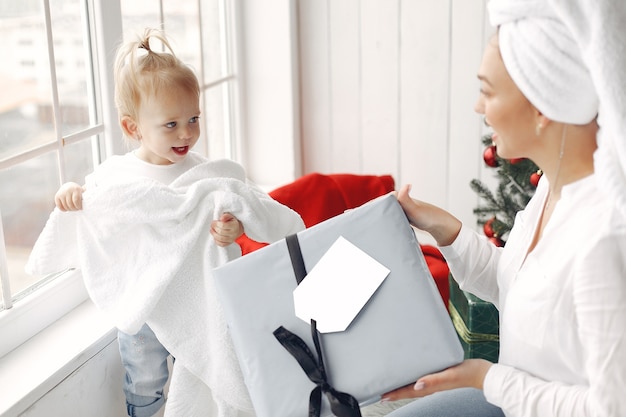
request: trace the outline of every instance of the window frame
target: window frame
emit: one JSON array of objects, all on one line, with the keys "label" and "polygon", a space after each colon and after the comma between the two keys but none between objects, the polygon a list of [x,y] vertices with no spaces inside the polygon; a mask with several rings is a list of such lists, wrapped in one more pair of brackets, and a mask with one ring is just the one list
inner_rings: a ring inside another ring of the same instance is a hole
[{"label": "window frame", "polygon": [[[95,151],[102,155],[101,161],[113,151],[110,138],[114,135],[116,129],[121,135],[114,112],[106,110],[114,107],[112,76],[102,78],[102,82],[98,83],[99,76],[110,73],[113,67],[111,51],[115,50],[117,37],[116,30],[121,34],[121,13],[115,2],[81,0],[80,6],[85,8],[91,40],[90,51],[92,66],[92,78],[88,82],[95,96],[97,119],[96,123],[88,128],[73,134],[63,136],[61,126],[55,126],[57,139],[54,143],[46,144],[3,161],[7,167],[51,151],[57,151],[60,157],[59,166],[59,176],[62,184],[65,180],[65,163],[63,159],[64,146],[99,135],[101,144]],[[29,289],[18,299],[11,293],[8,287],[8,274],[4,233],[1,234],[0,261],[2,263],[3,287],[4,310],[0,311],[0,334],[7,337],[0,338],[0,357],[5,355],[53,323],[86,300],[88,295],[79,271],[66,271],[44,279]],[[50,0],[43,0],[49,59],[54,64],[54,47],[52,39]],[[52,102],[56,120],[60,120],[58,94],[56,88],[56,67],[51,64]]]},{"label": "window frame", "polygon": [[[102,155],[101,161],[114,154],[122,154],[129,151],[119,139],[122,135],[117,118],[114,102],[113,62],[116,50],[123,36],[121,2],[117,0],[81,0],[81,7],[86,7],[89,24],[93,62],[92,86],[95,96],[98,121],[95,125],[76,134],[61,137],[61,128],[57,127],[57,142],[52,145],[48,144],[6,160],[10,165],[53,150],[57,150],[62,156],[64,146],[97,134],[101,137],[98,151]],[[8,353],[53,323],[88,299],[80,271],[72,270],[56,275],[53,280],[46,278],[24,297],[14,304],[9,300],[0,314],[0,358]],[[204,71],[199,76],[203,93],[212,88],[227,88],[229,93],[228,110],[229,116],[227,129],[230,135],[230,146],[226,156],[240,161],[239,145],[242,119],[241,114],[240,87],[241,79],[238,70],[240,17],[237,0],[219,0],[226,29],[226,46],[228,73],[221,79],[204,81]],[[4,236],[0,219],[0,275],[7,277],[7,263]],[[50,23],[50,0],[43,0],[46,15],[48,43],[51,50],[52,35]],[[58,96],[53,98],[55,116],[58,121]],[[64,166],[60,161],[60,175],[61,183],[65,182]],[[8,299],[13,298],[9,290],[5,292],[3,286],[3,296],[8,293]],[[209,149],[208,136],[203,148]],[[197,0],[199,11],[202,0]],[[203,37],[201,24],[199,37]],[[159,4],[162,12],[163,5],[161,0]],[[8,280],[1,280],[4,286]],[[202,55],[201,62],[206,60]]]}]

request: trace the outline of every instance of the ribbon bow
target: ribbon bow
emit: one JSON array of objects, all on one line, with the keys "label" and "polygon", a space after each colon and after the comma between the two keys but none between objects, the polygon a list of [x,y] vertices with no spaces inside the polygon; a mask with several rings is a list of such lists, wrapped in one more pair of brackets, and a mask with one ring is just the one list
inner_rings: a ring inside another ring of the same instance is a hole
[{"label": "ribbon bow", "polygon": [[[281,326],[272,333],[281,344],[297,361],[308,377],[316,386],[311,392],[309,402],[309,417],[319,417],[321,413],[321,396],[323,392],[329,401],[332,413],[338,417],[361,417],[360,408],[358,402],[352,395],[337,391],[328,382],[321,349],[320,342],[315,320],[311,320],[311,333],[317,355],[317,360],[307,344],[298,336]],[[301,282],[307,274],[302,255],[297,235],[293,234],[285,238],[288,248],[297,283]]]},{"label": "ribbon bow", "polygon": [[319,341],[315,320],[311,320],[311,331],[318,359],[317,361],[309,348],[302,339],[282,326],[276,329],[273,333],[276,338],[287,351],[295,358],[306,374],[309,379],[317,385],[311,392],[309,402],[309,417],[319,417],[321,412],[321,394],[324,393],[329,401],[331,410],[335,416],[342,417],[361,417],[358,401],[354,397],[349,394],[337,391],[328,383]]}]

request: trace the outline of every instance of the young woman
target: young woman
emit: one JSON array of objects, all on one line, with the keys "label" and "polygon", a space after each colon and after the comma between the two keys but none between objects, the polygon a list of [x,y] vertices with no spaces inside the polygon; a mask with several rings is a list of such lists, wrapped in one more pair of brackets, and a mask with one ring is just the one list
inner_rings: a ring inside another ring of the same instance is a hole
[{"label": "young woman", "polygon": [[[626,217],[618,199],[603,190],[593,162],[598,149],[598,116],[620,114],[624,121],[624,108],[607,108],[597,74],[587,68],[576,42],[600,29],[611,34],[611,16],[605,16],[607,27],[600,26],[596,9],[573,0],[572,4],[546,1],[539,7],[531,2],[491,1],[490,16],[500,29],[486,47],[478,75],[482,86],[476,109],[493,129],[493,140],[502,158],[529,158],[545,172],[530,203],[517,217],[505,248],[497,248],[443,209],[410,198],[408,185],[399,190],[398,198],[413,225],[433,234],[461,287],[495,304],[500,312],[500,357],[497,364],[474,358],[439,373],[424,376],[414,384],[384,395],[384,400],[423,397],[389,414],[394,417],[509,416],[626,416],[626,268]],[[614,32],[615,53],[623,60],[626,44],[623,32]],[[607,12],[611,3],[617,16],[626,16],[624,4],[604,2],[598,9]],[[612,131],[615,140],[624,142],[624,131]],[[578,32],[587,17],[592,21],[586,32]],[[624,85],[623,71],[613,75]],[[586,7],[590,8],[590,14],[575,15]],[[623,167],[626,161],[616,160]]]}]

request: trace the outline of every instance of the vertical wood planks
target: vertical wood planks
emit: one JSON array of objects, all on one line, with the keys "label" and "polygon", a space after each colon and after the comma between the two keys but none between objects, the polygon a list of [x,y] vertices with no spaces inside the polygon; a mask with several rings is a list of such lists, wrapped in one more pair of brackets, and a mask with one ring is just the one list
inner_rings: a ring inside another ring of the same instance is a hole
[{"label": "vertical wood planks", "polygon": [[485,0],[474,2],[451,0],[434,2],[423,0],[298,0],[301,125],[303,172],[374,174],[392,174],[397,184],[412,183],[415,197],[443,206],[469,224],[475,225],[473,211],[478,201],[468,182],[482,175],[482,120],[473,110],[479,87],[476,77],[488,26],[485,21]]}]

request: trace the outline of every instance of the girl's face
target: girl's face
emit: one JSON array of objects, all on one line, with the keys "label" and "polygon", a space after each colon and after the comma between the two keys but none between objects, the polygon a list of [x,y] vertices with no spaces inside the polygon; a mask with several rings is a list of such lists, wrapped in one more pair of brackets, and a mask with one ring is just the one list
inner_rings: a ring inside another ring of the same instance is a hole
[{"label": "girl's face", "polygon": [[199,98],[195,93],[173,88],[160,92],[155,96],[151,96],[142,101],[136,123],[131,118],[130,124],[134,124],[136,131],[135,137],[140,140],[140,146],[137,152],[137,156],[146,162],[158,165],[168,165],[182,161],[199,139],[200,131],[199,117],[200,113]]},{"label": "girl's face", "polygon": [[500,54],[496,37],[494,37],[485,49],[479,70],[478,77],[481,82],[480,94],[474,109],[479,113],[484,115],[486,123],[493,129],[492,140],[496,146],[498,155],[504,159],[521,158],[532,158],[533,145],[537,140],[536,129],[538,112],[519,90],[507,71]]}]

